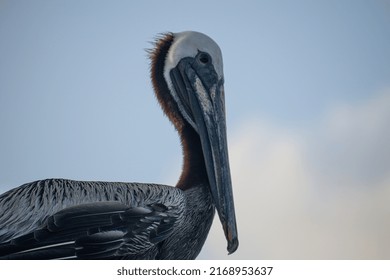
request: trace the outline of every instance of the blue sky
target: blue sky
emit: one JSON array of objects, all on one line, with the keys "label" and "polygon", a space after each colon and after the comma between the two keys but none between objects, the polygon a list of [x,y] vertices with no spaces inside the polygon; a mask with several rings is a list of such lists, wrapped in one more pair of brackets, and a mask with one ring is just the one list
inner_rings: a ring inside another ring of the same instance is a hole
[{"label": "blue sky", "polygon": [[390,97],[390,1],[369,1],[6,1],[2,0],[0,7],[0,190],[4,191],[30,181],[55,177],[83,180],[154,182],[174,185],[180,173],[181,151],[177,136],[172,126],[163,115],[154,97],[149,79],[149,64],[145,50],[159,32],[195,30],[208,34],[219,44],[223,53],[230,156],[238,219],[241,247],[235,255],[226,256],[224,238],[217,220],[201,258],[389,258],[390,210]]}]

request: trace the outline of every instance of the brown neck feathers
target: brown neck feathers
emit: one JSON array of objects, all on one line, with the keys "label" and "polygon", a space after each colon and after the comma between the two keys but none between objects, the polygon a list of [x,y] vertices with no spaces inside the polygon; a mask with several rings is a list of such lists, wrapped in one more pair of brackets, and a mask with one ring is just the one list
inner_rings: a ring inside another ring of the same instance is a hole
[{"label": "brown neck feathers", "polygon": [[174,100],[164,77],[164,70],[165,60],[169,50],[173,42],[174,38],[173,33],[167,33],[157,40],[154,49],[148,52],[151,60],[151,66],[150,70],[153,87],[157,98],[164,112],[173,124],[180,135],[183,152],[183,166],[182,173],[176,187],[184,190],[200,184],[207,183],[208,181],[201,144],[199,136],[195,130],[191,127],[181,114],[177,104]]}]

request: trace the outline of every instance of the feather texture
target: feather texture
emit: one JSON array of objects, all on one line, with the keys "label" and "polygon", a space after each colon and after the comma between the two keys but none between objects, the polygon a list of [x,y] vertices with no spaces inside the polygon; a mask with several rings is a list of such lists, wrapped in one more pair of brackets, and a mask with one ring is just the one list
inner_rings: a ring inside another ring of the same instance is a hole
[{"label": "feather texture", "polygon": [[[0,210],[3,214],[0,218],[0,259],[118,259],[193,258],[197,255],[185,253],[183,246],[187,249],[203,245],[206,236],[196,236],[197,228],[209,229],[215,212],[206,187],[201,186],[189,191],[183,191],[177,188],[162,185],[130,183],[87,182],[58,179],[49,179],[25,184],[0,196]],[[205,211],[207,219],[198,220],[192,211]],[[194,239],[185,236],[193,234]],[[185,210],[190,206],[193,210]]]}]

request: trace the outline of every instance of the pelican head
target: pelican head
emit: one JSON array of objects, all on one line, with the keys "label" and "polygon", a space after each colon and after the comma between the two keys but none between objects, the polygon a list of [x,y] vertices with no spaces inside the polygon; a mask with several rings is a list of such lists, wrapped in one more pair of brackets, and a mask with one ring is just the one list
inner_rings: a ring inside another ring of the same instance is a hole
[{"label": "pelican head", "polygon": [[224,84],[222,54],[218,45],[209,37],[201,33],[190,31],[186,32],[165,34],[156,44],[156,48],[151,54],[152,63],[151,70],[153,85],[158,99],[164,111],[173,123],[180,134],[184,128],[190,126],[199,136],[204,163],[211,192],[228,244],[227,251],[232,254],[238,247],[237,231],[228,154],[225,115]]}]

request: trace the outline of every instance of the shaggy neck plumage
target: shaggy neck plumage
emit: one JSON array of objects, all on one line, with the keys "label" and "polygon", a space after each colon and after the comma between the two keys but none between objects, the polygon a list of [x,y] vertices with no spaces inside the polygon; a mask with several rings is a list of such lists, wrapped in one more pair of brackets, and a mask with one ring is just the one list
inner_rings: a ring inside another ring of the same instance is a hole
[{"label": "shaggy neck plumage", "polygon": [[179,134],[181,141],[183,152],[183,168],[177,187],[184,190],[202,184],[208,184],[208,179],[200,139],[197,133],[182,116],[178,107],[171,94],[164,76],[164,70],[165,60],[169,50],[173,42],[174,38],[173,34],[169,33],[164,35],[156,41],[154,49],[150,51],[151,67],[151,77],[154,90],[157,98],[164,112],[175,127]]}]

